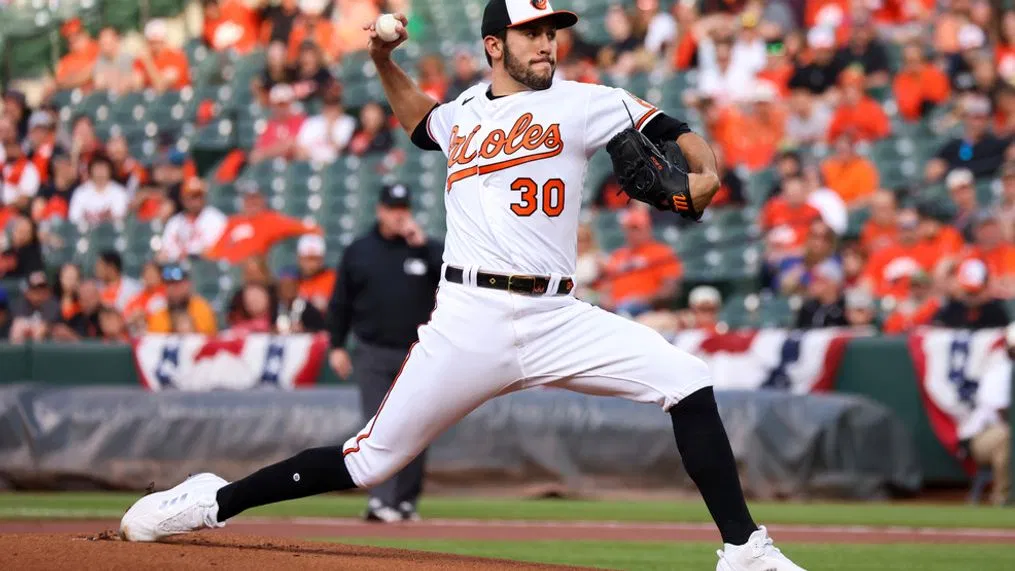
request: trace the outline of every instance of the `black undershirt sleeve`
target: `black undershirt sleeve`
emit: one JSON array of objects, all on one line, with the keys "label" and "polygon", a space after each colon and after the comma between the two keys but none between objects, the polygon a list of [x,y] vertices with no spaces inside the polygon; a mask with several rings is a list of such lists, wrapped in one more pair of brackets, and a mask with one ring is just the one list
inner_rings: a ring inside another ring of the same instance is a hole
[{"label": "black undershirt sleeve", "polygon": [[417,125],[414,129],[411,138],[412,143],[417,147],[423,150],[433,151],[437,151],[441,150],[440,146],[432,139],[428,131],[427,126],[430,116],[439,105],[434,105]]},{"label": "black undershirt sleeve", "polygon": [[657,145],[661,145],[664,141],[673,141],[682,134],[692,132],[687,123],[667,115],[664,113],[660,113],[649,121],[641,130],[644,135],[651,141]]}]

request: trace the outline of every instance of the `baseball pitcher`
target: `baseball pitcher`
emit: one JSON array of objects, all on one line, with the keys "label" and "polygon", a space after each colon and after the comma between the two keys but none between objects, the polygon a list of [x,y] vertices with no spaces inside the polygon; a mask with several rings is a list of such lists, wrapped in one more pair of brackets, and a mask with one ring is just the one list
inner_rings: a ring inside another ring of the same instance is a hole
[{"label": "baseball pitcher", "polygon": [[198,474],[172,489],[141,498],[123,517],[120,534],[128,540],[149,541],[177,533],[224,525],[227,519],[255,506],[339,490],[378,485],[403,467],[441,433],[490,398],[531,387],[548,386],[657,404],[671,416],[677,448],[723,537],[717,571],[802,571],[779,551],[750,515],[740,486],[735,461],[717,409],[708,368],[703,361],[672,346],[653,330],[573,298],[577,227],[588,159],[602,147],[610,154],[618,180],[631,198],[697,220],[719,187],[714,156],[706,142],[678,120],[624,90],[554,79],[558,30],[575,25],[576,14],[551,8],[549,0],[488,0],[480,32],[493,79],[470,88],[453,101],[437,105],[391,58],[391,52],[408,38],[401,15],[394,41],[382,41],[373,25],[369,49],[391,107],[415,145],[447,156],[447,179],[443,186],[448,229],[435,311],[420,333],[378,412],[359,433],[343,445],[310,449],[231,484],[212,474]]}]

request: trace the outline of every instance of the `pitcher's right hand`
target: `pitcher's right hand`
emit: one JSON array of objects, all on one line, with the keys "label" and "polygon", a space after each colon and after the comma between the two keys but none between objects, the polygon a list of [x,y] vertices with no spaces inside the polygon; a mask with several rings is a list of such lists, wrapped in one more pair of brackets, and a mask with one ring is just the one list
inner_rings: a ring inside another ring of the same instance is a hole
[{"label": "pitcher's right hand", "polygon": [[386,42],[380,39],[375,29],[376,21],[362,27],[370,33],[370,40],[368,46],[368,53],[373,60],[380,60],[389,59],[392,51],[408,39],[408,33],[406,29],[408,21],[406,16],[401,13],[393,13],[393,16],[399,21],[399,25],[397,26],[398,38],[391,42]]}]

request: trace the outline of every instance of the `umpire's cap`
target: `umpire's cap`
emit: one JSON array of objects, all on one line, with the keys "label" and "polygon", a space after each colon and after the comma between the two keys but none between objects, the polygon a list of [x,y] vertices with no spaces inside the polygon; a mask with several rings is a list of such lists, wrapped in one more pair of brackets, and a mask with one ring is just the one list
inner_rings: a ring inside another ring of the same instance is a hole
[{"label": "umpire's cap", "polygon": [[550,4],[549,0],[489,0],[484,12],[481,29],[482,37],[493,36],[508,28],[519,26],[539,19],[551,17],[557,30],[570,27],[577,23],[578,17],[575,13],[564,10],[554,10]]},{"label": "umpire's cap", "polygon": [[382,187],[379,199],[379,203],[390,208],[411,208],[411,195],[408,187],[402,184],[390,184]]}]

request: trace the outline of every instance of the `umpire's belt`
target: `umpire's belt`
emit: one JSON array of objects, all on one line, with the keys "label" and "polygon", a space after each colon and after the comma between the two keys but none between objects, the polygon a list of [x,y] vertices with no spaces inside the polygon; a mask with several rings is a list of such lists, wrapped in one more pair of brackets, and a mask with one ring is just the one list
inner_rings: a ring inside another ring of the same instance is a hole
[{"label": "umpire's belt", "polygon": [[[513,274],[509,275],[477,271],[476,276],[476,287],[500,290],[527,295],[545,295],[552,280],[551,276],[537,275]],[[465,270],[460,267],[447,265],[444,275],[449,282],[461,284],[465,284]],[[568,295],[574,287],[574,279],[567,277],[562,277],[554,295]]]}]

